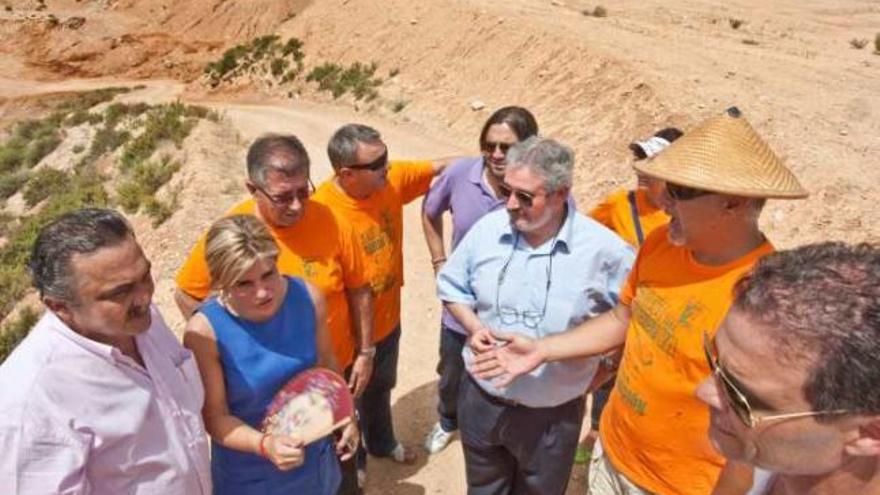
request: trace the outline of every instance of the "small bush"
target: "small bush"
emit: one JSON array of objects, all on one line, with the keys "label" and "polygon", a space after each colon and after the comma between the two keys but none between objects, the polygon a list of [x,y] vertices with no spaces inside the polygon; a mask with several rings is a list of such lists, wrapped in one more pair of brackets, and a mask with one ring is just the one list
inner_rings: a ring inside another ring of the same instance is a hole
[{"label": "small bush", "polygon": [[875,49],[874,53],[876,54],[880,54],[880,33],[878,33],[875,37],[874,43]]},{"label": "small bush", "polygon": [[85,150],[85,146],[81,144],[78,144],[73,146],[71,151],[75,154],[79,154]]},{"label": "small bush", "polygon": [[743,39],[742,42],[743,44],[748,45],[755,46],[759,45],[759,42],[757,40],[751,39]]},{"label": "small bush", "polygon": [[67,116],[64,122],[64,125],[69,126],[77,126],[86,123],[91,125],[95,125],[103,121],[104,118],[103,114],[97,113],[92,113],[87,110],[83,110],[81,109]]},{"label": "small bush", "polygon": [[738,29],[746,23],[746,21],[742,19],[733,18],[729,18],[729,24],[732,29],[736,30]]},{"label": "small bush", "polygon": [[592,17],[602,18],[607,17],[608,13],[606,8],[602,6],[596,6],[593,11],[592,15],[594,16]]},{"label": "small bush", "polygon": [[271,74],[275,77],[280,77],[284,74],[286,70],[289,65],[289,61],[282,58],[276,58],[272,60],[270,66],[270,70]]},{"label": "small bush", "polygon": [[123,170],[129,170],[139,163],[149,159],[162,140],[169,140],[179,147],[195,125],[197,119],[208,115],[209,110],[203,107],[189,107],[181,103],[177,102],[154,107],[147,115],[142,133],[124,147],[120,161],[120,165]]},{"label": "small bush", "polygon": [[152,218],[152,227],[157,228],[173,215],[179,208],[179,189],[170,193],[168,201],[163,201],[159,200],[153,196],[147,198],[144,205],[145,213]]},{"label": "small bush", "polygon": [[27,143],[17,138],[13,138],[0,146],[0,173],[8,173],[17,170],[25,161],[25,156],[27,152]]},{"label": "small bush", "polygon": [[179,162],[171,160],[170,156],[163,156],[159,162],[144,162],[135,166],[126,181],[117,188],[117,201],[123,209],[130,213],[136,213],[142,205],[146,205],[153,196],[162,186],[168,182],[181,167]]},{"label": "small bush", "polygon": [[82,111],[88,110],[97,105],[111,100],[120,94],[124,94],[130,92],[131,88],[121,87],[111,87],[109,88],[103,88],[91,91],[83,92],[77,94],[72,98],[65,101],[57,107],[58,111],[64,114],[69,113],[76,113]]},{"label": "small bush", "polygon": [[393,78],[400,74],[400,69],[397,67],[396,67],[389,70],[388,76],[389,80],[391,78]]},{"label": "small bush", "polygon": [[394,113],[398,113],[404,109],[408,103],[408,101],[404,100],[398,100],[393,103],[391,108]]},{"label": "small bush", "polygon": [[7,199],[16,193],[28,180],[29,176],[29,172],[25,170],[22,171],[5,173],[0,176],[0,199]]},{"label": "small bush", "polygon": [[25,165],[31,167],[37,164],[46,156],[56,149],[62,141],[61,137],[56,134],[41,137],[32,141],[25,155]]},{"label": "small bush", "polygon": [[869,40],[864,38],[860,39],[858,38],[854,38],[849,41],[850,46],[855,49],[862,49],[869,44]]},{"label": "small bush", "polygon": [[28,334],[32,328],[38,321],[41,316],[30,307],[22,310],[15,320],[5,323],[0,331],[0,363],[4,362],[14,349]]},{"label": "small bush", "polygon": [[46,167],[35,173],[28,182],[23,194],[23,198],[28,207],[33,207],[51,195],[58,193],[62,191],[69,186],[69,174],[52,168]]},{"label": "small bush", "polygon": [[330,91],[334,98],[338,98],[350,91],[357,101],[363,99],[370,101],[377,97],[378,93],[375,88],[382,84],[382,79],[373,77],[378,67],[375,62],[368,65],[355,62],[347,68],[331,63],[326,63],[316,67],[307,75],[307,81],[318,83],[319,90]]}]

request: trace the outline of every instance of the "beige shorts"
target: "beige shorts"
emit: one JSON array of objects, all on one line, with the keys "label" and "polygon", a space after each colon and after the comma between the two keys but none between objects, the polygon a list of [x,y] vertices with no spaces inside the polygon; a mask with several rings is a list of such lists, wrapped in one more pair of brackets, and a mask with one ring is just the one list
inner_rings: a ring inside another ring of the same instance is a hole
[{"label": "beige shorts", "polygon": [[588,495],[653,495],[652,493],[641,488],[634,484],[621,473],[617,471],[603,451],[600,440],[597,440],[593,448],[589,472],[589,486]]}]

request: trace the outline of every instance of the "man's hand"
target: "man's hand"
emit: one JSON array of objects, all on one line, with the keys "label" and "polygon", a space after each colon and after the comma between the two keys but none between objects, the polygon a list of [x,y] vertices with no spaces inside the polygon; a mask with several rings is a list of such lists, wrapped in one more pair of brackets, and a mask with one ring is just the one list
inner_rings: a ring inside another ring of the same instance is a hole
[{"label": "man's hand", "polygon": [[496,387],[504,387],[508,385],[516,378],[531,371],[544,362],[543,352],[537,341],[521,335],[494,332],[490,334],[492,341],[497,343],[492,348],[480,353],[476,353],[470,370],[477,377],[486,380],[491,380]]},{"label": "man's hand", "polygon": [[488,328],[482,327],[471,334],[468,340],[468,345],[475,354],[479,354],[491,351],[499,344],[499,342]]},{"label": "man's hand", "polygon": [[343,428],[335,447],[336,452],[340,460],[344,462],[350,459],[355,453],[357,449],[359,441],[360,433],[356,423],[353,419],[348,425]]},{"label": "man's hand", "polygon": [[373,369],[373,355],[358,354],[354,361],[348,384],[353,396],[357,399],[363,393],[371,377]]}]

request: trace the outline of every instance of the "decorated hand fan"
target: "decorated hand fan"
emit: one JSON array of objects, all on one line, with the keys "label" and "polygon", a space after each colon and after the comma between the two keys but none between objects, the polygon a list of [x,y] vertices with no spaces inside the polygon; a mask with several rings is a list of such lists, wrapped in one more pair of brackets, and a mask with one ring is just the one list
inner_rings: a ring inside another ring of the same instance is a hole
[{"label": "decorated hand fan", "polygon": [[301,439],[307,444],[324,437],[335,430],[344,426],[351,422],[354,415],[354,400],[343,378],[329,369],[321,368],[313,368],[299,373],[290,380],[277,392],[269,406],[262,423],[262,431],[275,435],[286,435]]}]

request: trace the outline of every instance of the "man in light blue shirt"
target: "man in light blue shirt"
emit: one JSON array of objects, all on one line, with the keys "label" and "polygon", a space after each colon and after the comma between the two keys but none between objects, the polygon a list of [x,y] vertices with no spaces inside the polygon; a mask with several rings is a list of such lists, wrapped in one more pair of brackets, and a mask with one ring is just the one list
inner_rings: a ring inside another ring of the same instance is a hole
[{"label": "man in light blue shirt", "polygon": [[[480,219],[466,235],[438,275],[438,293],[448,309],[470,335],[462,355],[468,365],[475,354],[503,344],[489,332],[516,333],[535,338],[563,332],[617,305],[619,291],[635,258],[632,249],[614,233],[570,208],[567,202],[572,181],[573,153],[568,147],[552,140],[532,136],[509,149],[508,166],[499,188],[507,209],[492,212]],[[598,358],[587,358],[543,365],[502,390],[469,374],[460,384],[458,421],[465,454],[469,495],[518,493],[563,494],[568,481],[583,415],[583,395],[596,370]]]}]

